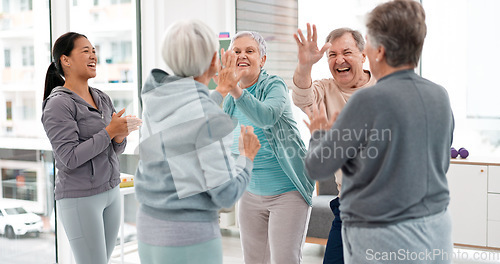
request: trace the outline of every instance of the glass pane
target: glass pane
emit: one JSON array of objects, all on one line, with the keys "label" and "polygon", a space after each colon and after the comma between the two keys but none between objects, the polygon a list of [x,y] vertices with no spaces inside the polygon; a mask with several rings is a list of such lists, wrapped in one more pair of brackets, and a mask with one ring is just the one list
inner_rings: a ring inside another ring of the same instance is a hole
[{"label": "glass pane", "polygon": [[40,120],[44,78],[46,69],[50,62],[48,1],[34,1],[30,0],[16,1],[3,0],[1,5],[0,30],[0,65],[0,224],[0,263],[19,264],[51,264],[56,262],[55,249],[55,239],[53,219],[53,167],[52,156]]},{"label": "glass pane", "polygon": [[[114,108],[118,111],[125,107],[126,109],[126,114],[131,114],[138,115],[137,76],[136,49],[137,45],[136,36],[135,1],[106,1],[78,1],[76,5],[70,5],[70,30],[86,35],[96,49],[98,59],[97,68],[97,76],[93,79],[89,80],[90,85],[107,93],[116,104]],[[137,132],[133,135],[137,136]]]},{"label": "glass pane", "polygon": [[[138,103],[137,54],[136,5],[136,1],[116,1],[112,0],[76,1],[70,0],[68,4],[70,9],[70,30],[85,35],[96,49],[97,60],[97,74],[95,78],[89,80],[89,85],[103,91],[110,97],[117,112],[124,108],[126,109],[125,115],[134,115],[139,116]],[[122,259],[128,263],[138,263],[136,251],[137,247],[136,240],[135,218],[136,202],[133,188],[123,188],[121,190],[123,204],[122,210],[123,221],[117,240],[116,248],[112,255],[112,262],[121,263]],[[134,175],[138,159],[134,152],[138,142],[138,132],[133,132],[128,138],[127,147],[124,154],[120,155],[120,170],[124,177]],[[126,252],[135,252],[134,257]]]},{"label": "glass pane", "polygon": [[423,1],[423,5],[426,10],[426,18],[428,31],[424,46],[422,58],[422,76],[443,86],[448,91],[453,109],[455,121],[454,144],[455,148],[465,147],[470,153],[470,158],[480,157],[495,158],[500,157],[500,111],[498,107],[498,99],[500,95],[500,90],[495,82],[491,82],[491,77],[496,76],[496,65],[500,57],[499,52],[491,52],[486,56],[477,56],[477,48],[486,45],[496,48],[500,43],[500,39],[496,37],[489,37],[485,43],[485,37],[498,30],[500,19],[496,12],[500,7],[499,1],[480,0],[476,1],[468,0],[459,1],[444,0],[440,1]]}]

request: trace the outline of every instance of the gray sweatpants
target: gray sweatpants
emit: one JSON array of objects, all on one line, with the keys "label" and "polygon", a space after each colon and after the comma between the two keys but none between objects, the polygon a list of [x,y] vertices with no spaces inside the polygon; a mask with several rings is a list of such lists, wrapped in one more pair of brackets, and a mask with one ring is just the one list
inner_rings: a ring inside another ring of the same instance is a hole
[{"label": "gray sweatpants", "polygon": [[304,243],[310,215],[311,208],[305,201],[301,194],[297,191],[292,191],[277,195],[267,196],[262,196],[253,194],[246,191],[239,202],[239,215],[240,235],[245,263],[250,264],[298,264],[302,262],[302,250]]},{"label": "gray sweatpants", "polygon": [[342,235],[344,246],[344,260],[346,264],[409,263],[444,264],[452,263],[453,253],[451,234],[451,218],[449,213],[446,209],[445,211],[429,216],[405,221],[392,225],[381,227],[350,227],[343,224],[342,231]]},{"label": "gray sweatpants", "polygon": [[115,245],[120,224],[120,216],[121,212],[120,203],[120,194],[119,185],[113,189],[93,196],[77,198],[65,198],[57,201],[57,206],[59,218],[61,220],[69,240],[74,257],[77,264],[106,264],[108,263]]}]

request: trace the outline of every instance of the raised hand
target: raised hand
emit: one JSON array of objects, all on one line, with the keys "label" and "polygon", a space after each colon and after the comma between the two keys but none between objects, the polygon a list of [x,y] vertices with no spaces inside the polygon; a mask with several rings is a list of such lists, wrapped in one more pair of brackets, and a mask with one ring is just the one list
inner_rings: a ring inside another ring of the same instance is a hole
[{"label": "raised hand", "polygon": [[221,49],[221,62],[216,81],[218,85],[216,89],[218,91],[224,96],[237,86],[238,83],[242,76],[242,72],[237,72],[237,68],[236,64],[237,56],[233,51],[229,51],[225,52],[224,49]]},{"label": "raised hand", "polygon": [[321,49],[318,49],[317,40],[317,32],[316,27],[313,23],[312,28],[312,35],[311,32],[311,25],[307,22],[307,37],[304,37],[303,33],[299,28],[294,36],[298,47],[298,55],[299,65],[301,65],[310,67],[321,59],[321,58],[331,45],[331,43],[326,43]]},{"label": "raised hand", "polygon": [[261,146],[260,142],[259,142],[258,138],[254,132],[254,128],[251,126],[245,126],[241,125],[241,131],[239,139],[239,147],[240,155],[248,157],[249,159],[253,161],[257,153]]},{"label": "raised hand", "polygon": [[327,119],[326,108],[324,104],[320,104],[319,109],[315,102],[311,107],[311,109],[307,108],[306,107],[305,112],[309,118],[309,123],[305,119],[304,122],[309,129],[311,134],[317,130],[329,130],[337,118],[339,113],[340,112],[335,112],[333,116]]}]

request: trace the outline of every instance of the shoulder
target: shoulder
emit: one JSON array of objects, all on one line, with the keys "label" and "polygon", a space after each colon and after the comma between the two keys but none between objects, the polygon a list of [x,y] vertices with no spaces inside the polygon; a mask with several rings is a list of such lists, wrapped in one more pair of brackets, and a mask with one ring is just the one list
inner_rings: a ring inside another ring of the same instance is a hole
[{"label": "shoulder", "polygon": [[258,80],[258,89],[264,91],[262,92],[267,93],[271,91],[278,91],[288,92],[288,88],[284,80],[280,77],[276,75],[270,75],[264,74],[262,80]]},{"label": "shoulder", "polygon": [[53,94],[43,102],[42,122],[44,123],[48,120],[65,120],[72,119],[76,118],[77,108],[76,103],[71,96],[63,92]]},{"label": "shoulder", "polygon": [[44,111],[48,109],[70,109],[70,110],[74,108],[75,102],[70,95],[64,92],[57,92],[52,94],[45,100],[43,104],[44,106]]}]

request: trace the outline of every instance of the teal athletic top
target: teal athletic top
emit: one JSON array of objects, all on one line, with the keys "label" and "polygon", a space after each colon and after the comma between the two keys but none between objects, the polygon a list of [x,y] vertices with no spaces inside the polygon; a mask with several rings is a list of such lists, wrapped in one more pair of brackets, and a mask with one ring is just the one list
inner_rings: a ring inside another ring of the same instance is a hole
[{"label": "teal athletic top", "polygon": [[[240,134],[240,125],[253,126],[255,134],[258,136],[261,146],[254,160],[254,167],[252,171],[252,175],[247,190],[253,194],[266,196],[271,195],[275,195],[297,190],[291,181],[281,167],[269,143],[264,134],[263,130],[254,125],[237,107],[232,115],[237,119],[239,124],[235,129],[233,134],[234,138],[233,142],[238,142]],[[232,153],[239,156],[238,144],[232,144]],[[255,96],[255,90],[256,84],[246,89],[251,94]]]},{"label": "teal athletic top", "polygon": [[264,149],[271,149],[282,170],[300,193],[308,204],[312,206],[312,193],[314,189],[314,181],[308,178],[304,166],[304,158],[306,155],[306,149],[302,140],[292,113],[291,104],[288,89],[283,79],[275,75],[269,75],[263,68],[255,85],[253,94],[249,92],[248,88],[243,90],[242,94],[237,100],[230,95],[226,96],[223,105],[223,110],[234,118],[236,111],[240,111],[254,126],[256,131],[258,127],[263,133],[264,137],[267,141],[261,140],[261,146],[264,143],[269,145]]}]

